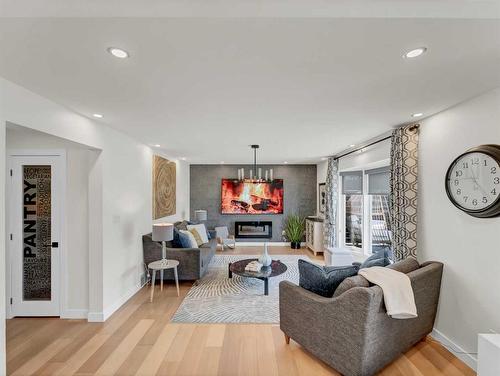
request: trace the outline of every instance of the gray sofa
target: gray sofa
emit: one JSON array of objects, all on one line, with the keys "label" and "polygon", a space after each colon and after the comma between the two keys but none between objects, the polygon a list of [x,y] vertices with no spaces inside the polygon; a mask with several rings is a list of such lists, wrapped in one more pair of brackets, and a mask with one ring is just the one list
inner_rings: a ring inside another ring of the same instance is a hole
[{"label": "gray sofa", "polygon": [[[198,248],[174,248],[172,242],[167,242],[166,255],[167,259],[179,260],[178,273],[179,280],[195,280],[199,279],[204,275],[211,260],[216,251],[217,242],[211,231],[212,237],[207,244],[202,245]],[[162,246],[160,242],[153,242],[151,233],[142,236],[144,262],[146,266],[153,261],[160,260],[162,256]],[[164,271],[164,280],[174,280],[174,276],[172,268]]]},{"label": "gray sofa", "polygon": [[357,275],[346,279],[339,285],[332,298],[325,298],[286,281],[280,282],[280,327],[287,341],[291,338],[317,357],[343,374],[349,376],[364,376],[373,375],[432,331],[437,310],[443,265],[437,262],[430,262],[419,265],[416,260],[410,258],[387,267],[406,273],[411,281],[418,313],[418,318],[401,320],[390,318],[386,313],[382,291],[379,286],[371,285],[364,277]]}]

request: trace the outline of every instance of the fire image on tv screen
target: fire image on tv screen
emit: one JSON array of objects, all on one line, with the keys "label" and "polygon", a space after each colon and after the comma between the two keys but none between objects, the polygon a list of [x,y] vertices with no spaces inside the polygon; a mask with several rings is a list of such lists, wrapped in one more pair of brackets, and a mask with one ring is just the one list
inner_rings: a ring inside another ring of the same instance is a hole
[{"label": "fire image on tv screen", "polygon": [[222,214],[283,214],[283,179],[276,179],[271,182],[243,182],[238,180],[228,179],[222,179],[221,196],[221,204]]}]

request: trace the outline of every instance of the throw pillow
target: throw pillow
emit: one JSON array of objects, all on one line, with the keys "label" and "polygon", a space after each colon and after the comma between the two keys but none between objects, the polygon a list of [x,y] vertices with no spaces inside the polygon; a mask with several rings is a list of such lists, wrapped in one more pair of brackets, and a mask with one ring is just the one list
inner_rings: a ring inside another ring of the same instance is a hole
[{"label": "throw pillow", "polygon": [[175,248],[181,248],[182,246],[180,239],[180,234],[178,228],[177,229],[174,225],[174,231],[173,229],[174,235],[173,233],[172,247]]},{"label": "throw pillow", "polygon": [[362,263],[359,267],[361,269],[376,266],[384,267],[391,264],[388,256],[388,252],[385,250],[379,250],[373,254]]},{"label": "throw pillow", "polygon": [[203,243],[202,239],[201,239],[200,235],[197,230],[193,228],[188,231],[191,232],[196,240],[197,246],[201,246]]},{"label": "throw pillow", "polygon": [[209,241],[206,228],[204,224],[198,224],[194,225],[187,225],[187,230],[196,229],[201,238],[202,241],[204,245],[204,243],[208,243]]},{"label": "throw pillow", "polygon": [[178,228],[179,230],[183,230],[187,231],[187,225],[192,224],[189,221],[185,220],[181,221],[179,221],[174,223],[174,227]]},{"label": "throw pillow", "polygon": [[198,245],[192,233],[188,231],[184,230],[179,230],[180,234],[180,239],[182,246],[182,248],[198,248]]},{"label": "throw pillow", "polygon": [[299,286],[305,289],[325,297],[332,297],[336,289],[345,278],[356,275],[359,269],[359,266],[333,266],[327,267],[314,264],[304,260],[298,260],[299,274]]}]

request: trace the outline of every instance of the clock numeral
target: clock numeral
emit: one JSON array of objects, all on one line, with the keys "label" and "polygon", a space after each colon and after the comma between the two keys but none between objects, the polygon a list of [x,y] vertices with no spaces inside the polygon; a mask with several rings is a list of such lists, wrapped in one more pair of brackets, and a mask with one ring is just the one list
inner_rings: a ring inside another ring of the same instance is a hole
[{"label": "clock numeral", "polygon": [[464,202],[467,202],[468,198],[468,196],[463,196],[464,198]]},{"label": "clock numeral", "polygon": [[471,159],[472,166],[473,165],[479,165],[479,157],[478,157]]},{"label": "clock numeral", "polygon": [[463,162],[463,168],[468,168],[468,162]]},{"label": "clock numeral", "polygon": [[458,194],[456,195],[461,195],[461,189],[457,189],[456,193]]},{"label": "clock numeral", "polygon": [[494,188],[491,192],[492,195],[497,195],[496,189]]},{"label": "clock numeral", "polygon": [[478,202],[477,199],[473,199],[472,202],[473,205],[476,206],[477,206]]},{"label": "clock numeral", "polygon": [[486,204],[487,203],[488,203],[487,197],[483,197],[482,199],[482,203]]},{"label": "clock numeral", "polygon": [[487,166],[487,160],[483,160],[484,164],[484,166]]},{"label": "clock numeral", "polygon": [[491,167],[491,171],[490,169],[491,174],[496,174],[497,172],[497,168],[495,167]]},{"label": "clock numeral", "polygon": [[500,184],[500,177],[495,177],[494,180],[494,184]]},{"label": "clock numeral", "polygon": [[457,170],[456,173],[456,177],[461,177],[463,174],[464,173],[460,170]]},{"label": "clock numeral", "polygon": [[454,185],[457,186],[459,185],[459,180],[454,180]]}]

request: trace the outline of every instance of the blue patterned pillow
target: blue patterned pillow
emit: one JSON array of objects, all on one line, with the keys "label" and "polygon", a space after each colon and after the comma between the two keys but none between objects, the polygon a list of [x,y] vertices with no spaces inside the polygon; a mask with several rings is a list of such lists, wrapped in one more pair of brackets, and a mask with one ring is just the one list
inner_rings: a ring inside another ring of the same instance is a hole
[{"label": "blue patterned pillow", "polygon": [[390,264],[390,261],[388,255],[388,251],[383,249],[382,249],[373,254],[362,263],[359,268],[361,269],[376,266],[384,267]]},{"label": "blue patterned pillow", "polygon": [[345,278],[353,276],[357,274],[359,267],[354,265],[348,266],[321,266],[302,260],[298,260],[299,276],[299,286],[305,289],[325,297],[332,297],[336,289]]},{"label": "blue patterned pillow", "polygon": [[191,248],[191,243],[190,239],[188,235],[181,233],[183,232],[178,231],[179,240],[181,248]]},{"label": "blue patterned pillow", "polygon": [[181,248],[182,246],[180,239],[179,232],[179,231],[175,226],[174,228],[173,235],[173,239],[171,242],[173,248]]}]

